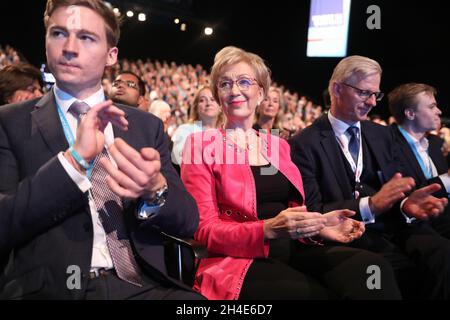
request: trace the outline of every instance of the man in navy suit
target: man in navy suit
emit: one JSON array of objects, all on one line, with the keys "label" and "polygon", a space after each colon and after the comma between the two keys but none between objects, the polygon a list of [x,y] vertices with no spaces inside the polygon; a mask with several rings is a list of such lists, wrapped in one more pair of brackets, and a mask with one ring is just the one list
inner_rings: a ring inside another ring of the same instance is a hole
[{"label": "man in navy suit", "polygon": [[[414,179],[405,176],[391,132],[387,128],[367,121],[367,115],[384,95],[379,91],[382,71],[377,61],[359,56],[352,56],[344,59],[337,65],[329,82],[329,90],[332,102],[330,112],[322,117],[291,140],[292,158],[301,171],[304,183],[306,202],[309,210],[321,212],[347,208],[357,212],[356,217],[366,224],[366,234],[349,245],[379,253],[389,261],[397,272],[400,287],[404,289],[402,293],[408,293],[411,284],[418,284],[418,290],[424,298],[449,298],[450,280],[450,241],[442,237],[431,228],[426,220],[442,213],[448,201],[446,198],[437,198],[431,195],[441,189],[440,184],[432,184],[412,192],[415,187]],[[404,270],[413,270],[417,271],[412,277]],[[404,287],[403,278],[408,285],[408,289]]]},{"label": "man in navy suit", "polygon": [[[409,83],[398,86],[389,94],[389,108],[396,121],[390,128],[399,149],[404,168],[408,175],[415,179],[417,184],[422,186],[434,183],[439,183],[442,188],[435,195],[439,197],[448,197],[450,189],[450,178],[448,172],[448,164],[442,152],[443,140],[437,136],[429,133],[430,131],[439,130],[441,123],[440,116],[442,113],[438,106],[435,98],[436,94],[436,89],[426,84],[416,83]],[[430,222],[435,229],[446,238],[450,238],[450,214],[448,206],[445,212],[437,218],[430,219]]]},{"label": "man in navy suit", "polygon": [[113,104],[105,99],[101,83],[104,68],[116,63],[118,51],[119,25],[113,11],[100,0],[48,0],[44,19],[46,27],[46,49],[48,65],[56,79],[56,86],[42,98],[0,108],[0,257],[5,263],[0,275],[0,297],[8,299],[197,299],[202,298],[167,275],[161,231],[182,237],[192,236],[198,224],[198,213],[194,200],[187,192],[170,164],[170,157],[161,121],[149,114],[127,106]]}]

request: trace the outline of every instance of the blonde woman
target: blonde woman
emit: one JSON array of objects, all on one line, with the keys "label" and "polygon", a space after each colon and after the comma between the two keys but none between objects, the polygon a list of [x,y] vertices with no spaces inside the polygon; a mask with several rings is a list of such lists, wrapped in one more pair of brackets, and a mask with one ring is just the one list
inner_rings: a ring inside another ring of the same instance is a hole
[{"label": "blonde woman", "polygon": [[200,132],[205,130],[218,128],[223,122],[223,115],[219,106],[213,96],[210,87],[204,86],[198,90],[194,98],[193,104],[190,113],[189,122],[178,127],[172,138],[173,143],[172,156],[172,162],[176,165],[180,165],[183,148],[186,140],[189,135],[195,132]]}]

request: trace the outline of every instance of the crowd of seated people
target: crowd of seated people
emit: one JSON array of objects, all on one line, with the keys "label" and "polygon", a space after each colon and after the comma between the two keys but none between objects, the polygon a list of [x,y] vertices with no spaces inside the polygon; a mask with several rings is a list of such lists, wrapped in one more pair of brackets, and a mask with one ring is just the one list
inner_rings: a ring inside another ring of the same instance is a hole
[{"label": "crowd of seated people", "polygon": [[[102,84],[105,94],[115,103],[128,105],[156,115],[163,123],[163,131],[172,152],[172,160],[187,190],[197,202],[201,221],[194,237],[217,256],[202,261],[195,280],[194,289],[208,299],[400,299],[410,287],[403,284],[400,274],[410,265],[399,267],[391,261],[391,251],[374,249],[373,244],[386,244],[420,270],[430,269],[440,277],[425,275],[416,282],[423,286],[423,294],[435,299],[448,299],[447,281],[450,270],[446,265],[449,254],[448,233],[439,235],[436,230],[423,226],[443,212],[447,203],[435,183],[445,192],[449,181],[439,177],[446,174],[448,165],[418,186],[397,172],[380,172],[385,169],[376,167],[377,158],[367,137],[359,133],[386,132],[378,127],[364,127],[364,117],[353,114],[352,122],[359,124],[358,132],[342,131],[343,145],[333,140],[337,147],[329,149],[339,153],[332,158],[334,163],[343,162],[341,184],[350,176],[348,195],[329,188],[337,185],[327,180],[332,174],[322,176],[328,157],[317,150],[319,135],[334,131],[337,136],[348,117],[346,106],[363,102],[372,109],[382,94],[377,91],[360,90],[359,86],[379,87],[381,72],[360,74],[349,66],[345,66],[351,74],[330,80],[334,114],[306,97],[272,81],[270,71],[259,56],[235,47],[227,47],[217,54],[211,74],[200,65],[196,66],[163,61],[124,59],[105,69]],[[44,85],[38,69],[24,63],[19,52],[9,46],[0,47],[0,105],[42,97]],[[399,240],[394,233],[405,233],[398,227],[404,217],[410,230],[416,221],[423,220],[417,230],[427,235],[439,253],[417,241],[417,250],[436,255],[429,264],[423,256],[417,257],[405,248],[416,245],[410,238],[416,237],[415,231]],[[369,265],[378,265],[383,271],[383,291],[368,291],[364,283],[365,271]],[[431,131],[442,138],[442,154],[447,157],[450,152],[450,130],[440,124]],[[236,158],[245,153],[247,162],[229,164],[219,157],[226,155],[229,147]],[[396,121],[393,117],[386,120],[375,114],[367,119],[387,127]],[[395,198],[385,190],[397,183],[403,197]],[[266,151],[269,143],[276,143],[279,148],[276,160]],[[208,163],[211,144],[214,151],[223,149],[223,153],[214,154],[212,163]],[[379,153],[391,155],[390,144],[386,143]],[[12,87],[11,76],[27,85]],[[245,102],[233,100],[235,91],[246,98]],[[387,175],[381,183],[370,171]],[[382,221],[384,230],[373,228],[375,220]],[[276,167],[276,175],[266,175],[261,172]],[[400,223],[393,212],[402,207]],[[282,139],[269,135],[274,128]],[[238,108],[247,102],[247,114]],[[364,59],[352,57],[363,65],[368,62]],[[196,157],[203,159],[200,164],[190,161]],[[380,141],[388,142],[388,136],[380,135]],[[450,218],[445,221],[446,230],[450,230]],[[433,263],[442,257],[444,264]],[[201,145],[193,143],[198,137]],[[209,141],[205,137],[217,137]]]},{"label": "crowd of seated people", "polygon": [[[189,122],[190,111],[194,103],[195,95],[200,88],[210,85],[210,79],[208,71],[198,64],[194,66],[189,64],[177,64],[173,62],[146,60],[134,60],[122,59],[115,65],[105,70],[103,85],[105,92],[109,95],[114,92],[113,82],[124,72],[129,71],[140,77],[137,81],[142,81],[145,90],[138,103],[140,109],[149,111],[152,102],[156,100],[162,100],[168,103],[171,109],[171,117],[167,120],[168,126],[166,131],[171,138],[178,127]],[[304,95],[294,92],[277,83],[272,83],[271,91],[278,92],[279,99],[279,109],[276,120],[272,129],[278,129],[280,134],[284,138],[288,138],[299,132],[311,124],[322,115],[325,110],[321,105],[315,103]],[[0,44],[0,69],[7,65],[17,64],[25,60],[19,52],[7,44],[4,49]],[[255,126],[260,119],[258,110]],[[377,116],[373,121],[379,121]],[[268,98],[262,105],[269,101]]]},{"label": "crowd of seated people", "polygon": [[[148,106],[155,100],[164,100],[171,106],[172,114],[168,131],[169,136],[173,136],[177,127],[181,125],[189,122],[189,115],[191,107],[194,105],[194,99],[197,92],[201,87],[210,85],[210,80],[209,73],[200,65],[193,66],[184,64],[178,65],[174,62],[169,63],[157,61],[144,60],[131,61],[124,58],[113,67],[106,70],[103,83],[106,91],[110,88],[116,76],[122,71],[131,71],[140,76],[145,83],[146,87],[145,99]],[[319,105],[315,104],[304,96],[286,89],[284,86],[273,83],[274,89],[280,90],[280,115],[279,120],[280,130],[287,131],[291,135],[297,133],[310,124],[322,114],[323,108]]]}]

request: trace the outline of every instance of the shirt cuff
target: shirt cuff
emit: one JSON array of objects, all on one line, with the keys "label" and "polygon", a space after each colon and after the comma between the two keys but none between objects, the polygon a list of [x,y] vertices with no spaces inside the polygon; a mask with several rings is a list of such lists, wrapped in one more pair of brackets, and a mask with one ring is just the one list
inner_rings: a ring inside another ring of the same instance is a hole
[{"label": "shirt cuff", "polygon": [[409,217],[405,212],[404,214],[403,207],[403,206],[405,202],[408,198],[404,198],[406,199],[403,199],[400,205],[400,211],[402,215],[403,215],[405,219],[407,224],[410,224],[416,220],[416,218],[414,217]]},{"label": "shirt cuff", "polygon": [[450,194],[450,175],[449,177],[448,173],[446,173],[439,176],[446,190],[447,194]]},{"label": "shirt cuff", "polygon": [[369,198],[371,197],[363,197],[365,198],[361,198],[359,204],[360,213],[362,218],[363,223],[367,225],[367,224],[371,224],[375,223],[375,216],[371,211],[369,204]]},{"label": "shirt cuff", "polygon": [[64,155],[63,151],[58,154],[58,158],[61,164],[68,174],[72,180],[76,183],[80,190],[84,193],[91,189],[91,183],[87,177],[87,176],[83,175],[76,170],[64,156]]}]

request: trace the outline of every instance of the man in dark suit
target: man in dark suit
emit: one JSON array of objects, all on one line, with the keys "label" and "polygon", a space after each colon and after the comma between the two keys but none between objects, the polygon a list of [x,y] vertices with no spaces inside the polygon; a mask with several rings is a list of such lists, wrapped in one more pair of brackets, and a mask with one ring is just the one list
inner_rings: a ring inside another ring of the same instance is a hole
[{"label": "man in dark suit", "polygon": [[56,79],[55,87],[42,98],[0,108],[0,257],[7,262],[0,273],[0,297],[8,299],[197,299],[202,298],[167,275],[161,231],[184,237],[192,236],[198,224],[198,213],[194,200],[187,192],[171,166],[167,143],[163,138],[162,123],[157,118],[133,108],[121,105],[115,106],[105,99],[101,83],[104,67],[116,64],[118,49],[119,25],[113,11],[100,0],[48,0],[45,14],[47,62]]},{"label": "man in dark suit", "polygon": [[[419,291],[427,298],[447,298],[450,286],[450,242],[436,233],[424,220],[442,213],[448,199],[439,199],[430,195],[441,188],[439,184],[433,184],[414,191],[405,197],[416,185],[412,178],[402,176],[402,169],[391,133],[385,127],[366,121],[369,112],[383,96],[379,89],[382,71],[378,63],[371,59],[359,56],[352,56],[342,60],[335,69],[329,83],[329,89],[332,101],[331,111],[291,140],[292,157],[302,173],[308,209],[312,211],[325,212],[331,210],[347,208],[357,212],[357,218],[366,223],[366,233],[350,245],[379,253],[389,260],[396,270],[406,270],[409,266],[419,269],[415,276],[405,280],[410,284],[415,282],[420,286]],[[403,287],[401,277],[404,273],[399,272],[399,285]]]},{"label": "man in dark suit", "polygon": [[[414,83],[407,83],[396,88],[388,95],[389,99],[389,108],[397,123],[390,126],[391,131],[397,144],[404,168],[405,172],[416,181],[417,184],[422,186],[434,183],[439,183],[442,188],[434,195],[438,197],[448,197],[450,189],[450,178],[448,172],[448,163],[442,152],[443,140],[437,136],[428,133],[434,130],[439,130],[441,123],[440,116],[442,113],[437,104],[435,97],[436,93],[436,89],[426,84]],[[435,229],[442,235],[449,239],[450,235],[450,211],[448,206],[444,213],[437,218],[431,219],[430,222]]]}]

